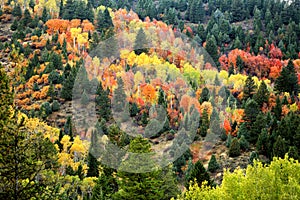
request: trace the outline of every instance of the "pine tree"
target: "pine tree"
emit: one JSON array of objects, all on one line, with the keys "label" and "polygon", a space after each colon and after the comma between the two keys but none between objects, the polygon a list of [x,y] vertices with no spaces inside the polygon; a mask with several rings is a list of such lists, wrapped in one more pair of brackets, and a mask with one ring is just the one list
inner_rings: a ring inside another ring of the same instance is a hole
[{"label": "pine tree", "polygon": [[14,7],[13,11],[12,9],[12,14],[14,17],[21,18],[22,16],[22,12],[21,8],[19,4],[16,4]]},{"label": "pine tree", "polygon": [[93,189],[92,196],[91,200],[107,200],[112,199],[112,195],[116,192],[117,192],[118,187],[117,182],[114,176],[113,177],[114,170],[110,168],[106,167],[104,167],[102,174],[99,176]]},{"label": "pine tree", "polygon": [[25,9],[24,14],[23,20],[24,26],[28,26],[32,21],[32,18],[30,13],[28,9]]},{"label": "pine tree", "polygon": [[201,95],[199,101],[201,104],[205,101],[208,101],[210,97],[210,93],[207,87],[204,87],[201,93]]},{"label": "pine tree", "polygon": [[245,82],[244,88],[243,91],[243,99],[245,102],[248,98],[252,99],[253,95],[255,94],[256,86],[254,81],[251,76],[248,76]]},{"label": "pine tree", "polygon": [[[0,68],[0,133],[1,131],[0,138],[0,186],[1,190],[0,195],[0,199],[36,199],[45,195],[46,191],[52,193],[54,198],[58,198],[54,189],[54,186],[46,176],[43,181],[35,178],[39,177],[42,174],[49,173],[49,172],[55,164],[56,149],[49,139],[45,139],[41,133],[28,132],[24,124],[24,118],[19,118],[18,120],[17,113],[19,111],[14,111],[13,100],[13,96],[8,77],[1,65]],[[47,166],[46,163],[51,163],[52,166]],[[43,184],[44,180],[47,185]]]},{"label": "pine tree", "polygon": [[286,152],[287,154],[286,141],[279,135],[276,140],[273,146],[273,156],[284,158],[285,154]]},{"label": "pine tree", "polygon": [[236,157],[240,155],[240,144],[237,138],[234,138],[231,143],[230,148],[229,146],[229,151],[228,153],[230,157]]},{"label": "pine tree", "polygon": [[265,155],[267,155],[270,150],[269,147],[270,138],[268,134],[267,129],[263,129],[259,136],[256,144],[256,148],[259,153]]},{"label": "pine tree", "polygon": [[[134,154],[129,155],[127,159],[123,161],[117,172],[119,190],[114,195],[114,199],[122,199],[126,200],[137,199],[145,199],[154,200],[163,198],[164,193],[161,189],[163,182],[161,179],[162,170],[149,171],[150,169],[154,170],[155,166],[150,157],[149,160],[149,155],[151,152],[151,146],[149,142],[145,139],[143,139],[140,135],[130,142],[128,151]],[[137,173],[131,173],[127,170],[132,170],[135,169]]]},{"label": "pine tree", "polygon": [[204,109],[200,120],[200,129],[199,131],[201,136],[204,137],[207,135],[207,132],[209,128],[209,115],[208,117],[207,109]]},{"label": "pine tree", "polygon": [[282,104],[280,99],[278,95],[277,97],[276,99],[276,103],[274,109],[274,114],[277,120],[280,120],[281,119],[282,111]]},{"label": "pine tree", "polygon": [[291,96],[293,95],[297,96],[298,94],[298,87],[299,89],[298,81],[296,73],[293,62],[290,60],[289,59],[288,65],[282,69],[282,70],[279,77],[276,79],[275,84],[275,90],[278,92],[289,92]]},{"label": "pine tree", "polygon": [[67,0],[63,10],[63,13],[62,18],[65,19],[70,20],[74,18],[75,6],[75,2],[72,0]]},{"label": "pine tree", "polygon": [[218,163],[214,154],[213,154],[210,159],[208,165],[208,171],[212,172],[212,173],[216,171],[218,168],[219,170],[220,165]]},{"label": "pine tree", "polygon": [[88,155],[88,159],[87,157],[88,162],[88,166],[87,177],[99,177],[99,163],[95,157],[89,152]]},{"label": "pine tree", "polygon": [[143,28],[140,28],[137,34],[135,41],[134,46],[133,48],[136,55],[139,55],[143,53],[148,53],[149,48],[148,44],[148,40]]},{"label": "pine tree", "polygon": [[208,38],[208,40],[207,40],[205,48],[208,53],[216,64],[218,67],[218,49],[216,40],[214,36],[210,36],[212,37]]},{"label": "pine tree", "polygon": [[204,167],[200,160],[198,160],[195,164],[192,170],[187,183],[189,184],[190,181],[194,181],[196,178],[196,181],[200,187],[202,184],[202,182],[206,181],[209,183],[206,185],[211,185],[212,183],[212,182],[208,173]]},{"label": "pine tree", "polygon": [[100,81],[99,80],[99,84],[97,88],[95,101],[96,105],[97,112],[98,116],[106,120],[106,121],[110,121],[109,120],[111,116],[111,102],[108,96],[109,95],[109,91],[108,90],[104,90],[102,86],[102,82]]},{"label": "pine tree", "polygon": [[64,133],[65,135],[69,135],[70,137],[70,141],[74,141],[73,134],[73,128],[71,116],[69,116],[68,115],[67,120],[64,126]]},{"label": "pine tree", "polygon": [[264,81],[262,81],[257,92],[254,96],[254,100],[257,102],[260,107],[262,107],[264,103],[268,104],[270,92],[268,91],[267,86]]}]

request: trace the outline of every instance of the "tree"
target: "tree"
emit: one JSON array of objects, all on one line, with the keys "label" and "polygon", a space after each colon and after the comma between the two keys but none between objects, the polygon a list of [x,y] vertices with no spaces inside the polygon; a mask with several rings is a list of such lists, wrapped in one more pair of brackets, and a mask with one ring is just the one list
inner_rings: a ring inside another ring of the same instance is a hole
[{"label": "tree", "polygon": [[37,133],[34,131],[30,131],[25,125],[25,116],[14,110],[13,103],[13,94],[9,85],[9,80],[2,66],[0,66],[0,95],[1,99],[0,106],[0,159],[0,186],[1,190],[0,195],[0,199],[26,199],[45,198],[48,192],[53,193],[53,197],[56,197],[55,187],[46,175],[43,181],[39,178],[50,172],[56,164],[56,149],[49,139],[44,137],[41,133]]},{"label": "tree", "polygon": [[285,154],[288,151],[286,147],[286,141],[279,135],[276,140],[273,146],[273,156],[284,158]]},{"label": "tree", "polygon": [[88,166],[87,177],[99,177],[99,162],[89,151],[88,155],[88,159],[87,157],[88,162]]},{"label": "tree", "polygon": [[290,59],[286,67],[283,67],[279,77],[275,80],[275,85],[274,89],[278,92],[290,92],[288,93],[292,96],[293,95],[297,96],[298,94],[298,86],[299,88],[297,75],[293,63]]},{"label": "tree", "polygon": [[209,128],[210,123],[209,122],[209,118],[208,113],[206,107],[203,111],[200,121],[200,128],[199,128],[200,130],[199,131],[201,136],[204,137],[207,135],[207,132]]},{"label": "tree", "polygon": [[[75,68],[74,66],[71,70],[70,74],[66,77],[66,79],[63,83],[62,89],[61,92],[61,97],[65,99],[66,100],[72,100],[72,94],[75,80],[76,76],[76,72],[77,73]],[[65,77],[68,73],[65,68],[64,75]],[[68,66],[67,64],[66,67]]]},{"label": "tree", "polygon": [[97,113],[99,117],[104,119],[107,121],[110,119],[111,115],[111,102],[108,96],[109,95],[109,91],[104,89],[102,86],[102,82],[100,81],[99,80],[99,84],[97,88],[95,100],[96,105]]},{"label": "tree", "polygon": [[25,9],[24,14],[23,20],[24,26],[28,26],[32,21],[32,18],[30,13],[28,9]]},{"label": "tree", "polygon": [[201,93],[200,99],[199,100],[201,104],[205,101],[208,101],[210,97],[210,94],[208,93],[210,93],[207,87],[204,87]]},{"label": "tree", "polygon": [[21,18],[22,16],[22,12],[21,8],[19,4],[16,4],[14,7],[13,12],[12,10],[12,15],[18,18]]},{"label": "tree", "polygon": [[270,92],[268,91],[267,86],[264,81],[262,81],[257,92],[254,96],[254,100],[257,102],[260,107],[262,107],[264,103],[268,104]]},{"label": "tree", "polygon": [[[300,164],[295,160],[289,159],[287,155],[283,159],[274,157],[269,165],[265,165],[262,163],[257,161],[252,165],[248,165],[246,169],[237,169],[232,172],[226,170],[223,176],[222,183],[220,186],[215,187],[201,186],[196,183],[191,185],[187,191],[177,198],[177,200],[212,199],[258,199],[265,196],[268,199],[280,199],[286,197],[290,198],[292,196],[298,200],[300,196],[299,191],[294,189],[299,187],[299,177],[297,176],[300,172]],[[250,191],[256,191],[254,192],[248,192]]]},{"label": "tree", "polygon": [[218,168],[219,170],[220,165],[218,163],[214,154],[213,154],[210,159],[208,165],[208,171],[213,172],[215,172]]},{"label": "tree", "polygon": [[218,67],[218,49],[216,40],[214,36],[210,36],[212,37],[208,38],[208,40],[207,40],[205,48],[206,50],[209,54],[213,60],[216,64]]},{"label": "tree", "polygon": [[[149,153],[151,153],[151,146],[149,142],[145,139],[140,136],[138,136],[130,142],[128,151],[134,154],[129,155],[127,159],[122,162],[119,168],[117,173],[119,190],[114,194],[114,198],[117,199],[131,200],[132,199],[162,199],[165,192],[160,189],[163,183],[161,179],[162,170],[156,170],[148,172],[150,168],[154,169],[154,163],[152,163],[152,159],[149,159]],[[130,169],[136,169],[136,172],[140,173],[134,173],[126,172]]]},{"label": "tree", "polygon": [[251,76],[248,76],[245,82],[244,88],[243,91],[243,100],[245,100],[245,102],[248,98],[252,99],[253,95],[255,94],[256,86],[254,81]]},{"label": "tree", "polygon": [[140,28],[137,34],[135,41],[134,46],[133,48],[136,55],[139,55],[143,53],[148,53],[149,48],[148,44],[148,40],[143,28]]},{"label": "tree", "polygon": [[97,31],[101,32],[100,33],[104,32],[108,29],[114,28],[113,27],[113,23],[111,17],[107,8],[103,11],[104,12],[100,11],[98,12],[97,21]]},{"label": "tree", "polygon": [[234,138],[231,143],[228,154],[229,154],[230,157],[236,157],[240,155],[240,144],[237,138]]},{"label": "tree", "polygon": [[282,104],[280,99],[279,96],[277,96],[276,101],[276,102],[273,112],[274,110],[274,114],[277,120],[279,121],[281,119],[282,111]]},{"label": "tree", "polygon": [[62,17],[64,19],[70,20],[73,19],[74,14],[75,10],[75,2],[72,0],[67,0],[63,10],[64,11]]},{"label": "tree", "polygon": [[250,129],[255,121],[256,121],[256,118],[259,112],[259,108],[257,103],[254,100],[250,99],[248,100],[247,101],[245,107],[243,119],[245,120],[246,125],[249,129],[250,131]]},{"label": "tree", "polygon": [[102,174],[99,176],[93,189],[92,196],[91,200],[107,200],[112,199],[112,195],[116,192],[117,192],[118,187],[116,179],[113,175],[113,174],[115,170],[112,169],[107,167],[104,167]]},{"label": "tree", "polygon": [[188,180],[187,185],[191,182],[189,181],[194,181],[196,178],[196,182],[200,185],[205,181],[207,181],[207,184],[210,185],[212,184],[212,182],[208,173],[204,167],[200,160],[198,160],[195,164],[192,170]]},{"label": "tree", "polygon": [[69,116],[68,115],[67,120],[64,126],[64,134],[69,136],[70,138],[71,143],[73,140],[74,142],[73,133],[73,128],[71,116]]},{"label": "tree", "polygon": [[268,154],[270,150],[269,148],[270,144],[270,138],[266,129],[263,129],[259,136],[256,144],[256,148],[259,153],[264,155],[268,155]]}]

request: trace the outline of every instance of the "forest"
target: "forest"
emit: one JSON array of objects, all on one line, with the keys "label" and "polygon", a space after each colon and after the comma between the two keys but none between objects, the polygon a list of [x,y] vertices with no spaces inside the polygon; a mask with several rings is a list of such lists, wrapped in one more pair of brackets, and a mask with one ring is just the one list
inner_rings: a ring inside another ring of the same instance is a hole
[{"label": "forest", "polygon": [[204,199],[221,200],[244,199],[250,200],[263,199],[300,199],[300,0],[90,0],[1,0],[0,5],[0,199],[29,200],[41,199],[66,200],[186,200]]}]

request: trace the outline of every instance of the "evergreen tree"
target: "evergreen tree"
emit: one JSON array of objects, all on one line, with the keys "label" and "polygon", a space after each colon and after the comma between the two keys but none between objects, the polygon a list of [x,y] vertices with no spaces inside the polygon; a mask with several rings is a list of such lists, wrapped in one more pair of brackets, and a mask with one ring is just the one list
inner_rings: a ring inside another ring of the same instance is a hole
[{"label": "evergreen tree", "polygon": [[140,28],[137,34],[134,45],[133,49],[134,49],[136,55],[140,55],[142,53],[148,53],[149,48],[148,44],[148,40],[143,28]]},{"label": "evergreen tree", "polygon": [[111,116],[111,102],[108,96],[109,95],[109,91],[104,89],[102,86],[102,82],[100,81],[99,80],[99,84],[97,88],[95,101],[96,105],[97,112],[98,116],[106,120],[106,121],[110,121],[109,120]]},{"label": "evergreen tree", "polygon": [[201,136],[204,137],[207,135],[207,132],[209,128],[209,115],[208,117],[207,109],[204,109],[200,120],[200,129],[199,131]]},{"label": "evergreen tree", "polygon": [[277,120],[280,120],[281,119],[282,111],[282,104],[280,99],[278,95],[277,97],[276,99],[276,103],[274,109],[274,114]]},{"label": "evergreen tree", "polygon": [[236,157],[240,155],[240,144],[237,138],[234,138],[231,143],[230,148],[229,146],[229,151],[228,153],[230,157]]},{"label": "evergreen tree", "polygon": [[267,86],[264,81],[262,81],[257,92],[254,96],[254,100],[257,102],[260,107],[262,107],[264,103],[268,104],[270,92],[268,91]]},{"label": "evergreen tree", "polygon": [[19,4],[16,4],[14,7],[13,11],[12,9],[12,14],[14,17],[21,18],[22,16],[22,12],[21,8]]},{"label": "evergreen tree", "polygon": [[67,0],[63,10],[63,13],[62,18],[65,19],[70,20],[74,18],[75,8],[75,2],[72,0]]},{"label": "evergreen tree", "polygon": [[64,133],[65,135],[69,135],[70,137],[70,141],[73,141],[74,140],[73,135],[73,128],[71,116],[69,116],[68,115],[67,120],[64,126]]},{"label": "evergreen tree", "polygon": [[[69,75],[63,83],[62,89],[61,92],[61,97],[65,99],[66,100],[72,100],[72,94],[76,75],[76,69],[73,67],[71,70],[71,71]],[[65,73],[64,74],[65,76]]]},{"label": "evergreen tree", "polygon": [[101,32],[105,32],[108,29],[113,28],[113,23],[111,17],[107,8],[102,12],[100,11],[98,12],[97,21],[97,29],[101,34]]},{"label": "evergreen tree", "polygon": [[0,68],[0,133],[1,131],[0,140],[0,186],[1,190],[0,195],[0,199],[36,199],[45,196],[47,192],[52,193],[52,197],[59,198],[54,190],[56,186],[52,184],[52,180],[46,177],[41,182],[37,177],[50,172],[56,164],[56,149],[53,144],[40,133],[28,132],[24,124],[25,118],[17,118],[17,111],[14,111],[13,100],[13,94],[10,88],[9,79],[1,65]]},{"label": "evergreen tree", "polygon": [[267,155],[269,152],[270,151],[269,146],[270,139],[268,134],[267,129],[263,129],[259,136],[256,144],[256,148],[259,153],[265,155]]},{"label": "evergreen tree", "polygon": [[286,153],[287,153],[286,145],[286,141],[279,135],[276,140],[273,146],[273,156],[284,158],[285,154]]},{"label": "evergreen tree", "polygon": [[256,86],[254,81],[251,76],[248,76],[245,82],[244,88],[243,91],[243,100],[245,100],[245,102],[248,98],[252,99],[253,95],[255,94]]},{"label": "evergreen tree", "polygon": [[41,19],[45,24],[49,18],[49,14],[47,9],[46,6],[43,8]]},{"label": "evergreen tree", "polygon": [[207,87],[204,87],[201,93],[201,95],[199,101],[201,104],[205,101],[208,101],[210,97],[210,93]]},{"label": "evergreen tree", "polygon": [[24,26],[28,26],[32,21],[32,18],[30,13],[28,9],[25,9],[24,14],[23,20]]},{"label": "evergreen tree", "polygon": [[208,38],[208,40],[207,40],[205,48],[206,50],[209,54],[213,60],[216,64],[218,67],[218,49],[216,40],[214,36],[210,36],[212,37]]},{"label": "evergreen tree", "polygon": [[88,155],[88,159],[87,157],[88,162],[88,166],[87,177],[99,177],[99,163],[95,157],[89,152]]},{"label": "evergreen tree", "polygon": [[81,102],[81,105],[86,106],[89,102],[89,95],[87,94],[85,90],[84,90],[82,94],[80,102]]},{"label": "evergreen tree", "polygon": [[116,192],[117,192],[118,187],[117,182],[114,176],[113,177],[114,170],[106,167],[104,167],[103,172],[98,178],[96,182],[96,184],[93,189],[92,196],[91,200],[107,200],[112,199],[112,195]]},{"label": "evergreen tree", "polygon": [[[160,190],[163,183],[161,179],[162,170],[149,171],[149,169],[155,169],[155,167],[148,155],[151,153],[151,146],[149,142],[145,139],[139,136],[130,142],[129,147],[129,152],[134,153],[129,155],[127,159],[123,161],[117,172],[119,190],[114,195],[114,199],[122,199],[126,200],[137,199],[147,199],[151,200],[162,199],[164,195],[164,191]],[[141,173],[134,173],[126,172],[130,169],[136,169],[136,171]]]},{"label": "evergreen tree", "polygon": [[249,149],[249,143],[246,139],[244,135],[243,134],[239,140],[240,146],[241,151],[242,150],[245,151]]},{"label": "evergreen tree", "polygon": [[289,92],[291,96],[293,95],[297,96],[298,94],[298,90],[299,84],[298,86],[298,81],[296,73],[293,62],[290,60],[289,59],[288,65],[282,69],[282,70],[279,77],[276,79],[275,83],[275,87],[274,89],[278,92]]},{"label": "evergreen tree", "polygon": [[217,161],[215,155],[213,154],[210,159],[208,165],[208,171],[213,172],[215,172],[218,168],[219,170],[220,166]]},{"label": "evergreen tree", "polygon": [[188,183],[189,185],[190,181],[194,181],[195,179],[200,187],[203,181],[207,181],[209,186],[210,184],[211,186],[212,182],[208,173],[204,167],[200,160],[198,160],[195,164],[192,170],[187,183]]}]

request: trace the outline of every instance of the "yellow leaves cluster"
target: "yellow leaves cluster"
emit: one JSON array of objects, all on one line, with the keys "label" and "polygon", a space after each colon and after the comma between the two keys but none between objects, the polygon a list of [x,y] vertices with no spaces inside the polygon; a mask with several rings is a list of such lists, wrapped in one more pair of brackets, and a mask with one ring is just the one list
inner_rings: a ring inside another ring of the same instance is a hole
[{"label": "yellow leaves cluster", "polygon": [[63,146],[62,152],[58,153],[58,161],[62,166],[64,168],[68,166],[71,166],[73,170],[77,170],[80,164],[83,168],[83,170],[86,174],[88,168],[86,164],[84,163],[84,159],[86,158],[88,151],[89,145],[88,141],[84,140],[81,140],[79,136],[74,137],[74,142],[70,141],[70,136],[66,135],[65,134],[61,140],[61,143]]},{"label": "yellow leaves cluster", "polygon": [[24,113],[18,112],[17,117],[17,123],[20,124],[23,119],[24,121],[24,127],[27,133],[34,134],[42,133],[45,138],[49,138],[51,142],[55,142],[58,138],[59,136],[59,132],[60,132],[58,128],[50,127],[52,126],[47,125],[47,123],[41,121],[37,118],[28,118]]}]

